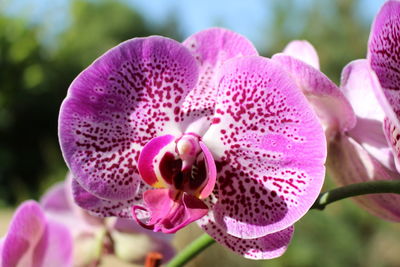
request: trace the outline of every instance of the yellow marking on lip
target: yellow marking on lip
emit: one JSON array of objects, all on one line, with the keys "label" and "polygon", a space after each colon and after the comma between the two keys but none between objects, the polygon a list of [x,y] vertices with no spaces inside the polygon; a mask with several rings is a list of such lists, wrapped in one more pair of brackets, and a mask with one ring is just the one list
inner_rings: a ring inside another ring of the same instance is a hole
[{"label": "yellow marking on lip", "polygon": [[155,183],[151,184],[152,187],[157,188],[167,188],[167,186],[165,182],[161,176],[162,175],[158,175],[156,172],[156,176],[157,180]]},{"label": "yellow marking on lip", "polygon": [[158,181],[157,182],[152,184],[151,186],[155,188],[165,188],[165,187],[162,182]]}]

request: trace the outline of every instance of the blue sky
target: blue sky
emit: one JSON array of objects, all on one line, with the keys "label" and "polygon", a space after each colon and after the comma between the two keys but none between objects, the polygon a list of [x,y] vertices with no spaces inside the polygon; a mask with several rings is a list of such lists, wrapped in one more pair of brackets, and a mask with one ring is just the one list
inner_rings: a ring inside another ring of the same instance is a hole
[{"label": "blue sky", "polygon": [[[268,8],[273,1],[280,1],[278,0],[249,0],[245,1],[239,0],[122,0],[134,7],[143,14],[149,22],[161,24],[165,22],[168,18],[169,14],[174,13],[178,20],[180,27],[178,30],[183,36],[187,36],[202,29],[218,25],[222,25],[244,35],[254,42],[256,46],[260,46],[266,42],[268,34],[266,27],[273,16]],[[44,24],[48,29],[45,34],[50,35],[62,29],[62,25],[66,25],[68,21],[68,4],[69,0],[0,0],[0,11],[2,1],[6,2],[7,12],[11,14],[24,14],[29,17],[35,22]],[[373,17],[377,12],[385,0],[362,0],[360,3],[359,12],[363,19],[368,23],[372,22]],[[312,1],[308,0],[294,0],[295,8],[297,9],[308,8]],[[323,1],[333,1],[331,0],[320,0]]]}]

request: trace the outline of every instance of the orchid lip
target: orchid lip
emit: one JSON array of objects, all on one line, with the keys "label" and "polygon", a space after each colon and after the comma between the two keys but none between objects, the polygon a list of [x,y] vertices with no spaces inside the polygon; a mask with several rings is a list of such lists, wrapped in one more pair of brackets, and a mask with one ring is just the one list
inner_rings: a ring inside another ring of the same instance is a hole
[{"label": "orchid lip", "polygon": [[[211,153],[198,135],[193,133],[184,133],[178,139],[171,135],[165,135],[154,138],[144,146],[139,157],[138,166],[139,172],[143,180],[150,185],[158,189],[149,190],[145,192],[144,199],[146,207],[136,205],[132,207],[132,211],[134,218],[144,227],[156,231],[160,231],[166,233],[173,233],[190,223],[204,216],[208,211],[208,207],[202,200],[210,195],[215,185],[216,179],[216,166]],[[137,211],[141,210],[150,214],[150,219],[145,223],[137,218]]]},{"label": "orchid lip", "polygon": [[200,136],[192,133],[186,133],[177,138],[170,135],[166,135],[154,138],[143,148],[139,158],[138,164],[139,172],[143,180],[150,185],[156,188],[168,188],[174,191],[182,191],[195,196],[203,198],[208,196],[210,192],[204,194],[202,189],[207,187],[209,192],[210,182],[214,188],[216,172],[215,162],[207,148],[202,142]]}]

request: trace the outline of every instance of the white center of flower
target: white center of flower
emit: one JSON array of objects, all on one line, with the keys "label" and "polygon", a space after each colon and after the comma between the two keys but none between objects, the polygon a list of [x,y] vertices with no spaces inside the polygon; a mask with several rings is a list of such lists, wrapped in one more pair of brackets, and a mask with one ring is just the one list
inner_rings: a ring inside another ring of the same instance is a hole
[{"label": "white center of flower", "polygon": [[199,143],[199,138],[196,136],[189,134],[185,134],[177,141],[176,146],[176,150],[179,156],[184,163],[189,164],[191,165],[201,151],[201,149]]}]

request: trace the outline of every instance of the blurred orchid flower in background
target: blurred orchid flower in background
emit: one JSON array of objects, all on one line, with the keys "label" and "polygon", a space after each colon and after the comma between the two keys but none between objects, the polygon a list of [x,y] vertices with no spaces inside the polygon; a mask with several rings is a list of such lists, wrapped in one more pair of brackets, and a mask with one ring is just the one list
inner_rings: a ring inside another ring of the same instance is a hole
[{"label": "blurred orchid flower in background", "polygon": [[326,137],[328,142],[332,140],[338,132],[342,133],[354,127],[356,120],[353,110],[343,94],[337,86],[325,75],[319,69],[319,59],[317,53],[314,48],[309,42],[296,40],[289,43],[286,47],[283,52],[273,55],[272,59],[280,64],[293,78],[312,106],[324,128]]},{"label": "blurred orchid flower in background", "polygon": [[40,202],[47,216],[52,219],[66,226],[71,231],[74,241],[74,266],[90,266],[101,261],[102,256],[109,254],[113,254],[117,257],[126,262],[137,264],[144,264],[147,253],[152,252],[158,252],[162,254],[164,263],[168,261],[174,254],[174,249],[171,244],[171,236],[167,236],[144,229],[130,220],[118,218],[101,218],[91,215],[86,211],[76,205],[72,198],[72,178],[69,174],[66,181],[55,185],[48,190],[43,196]]},{"label": "blurred orchid flower in background", "polygon": [[[59,136],[64,157],[73,175],[73,193],[76,204],[102,217],[113,216],[133,219],[146,228],[166,233],[172,233],[195,221],[218,242],[238,253],[252,259],[264,259],[278,257],[285,251],[293,233],[293,224],[307,212],[320,192],[325,174],[326,143],[322,127],[295,80],[276,61],[260,57],[250,42],[238,34],[222,29],[215,28],[196,33],[181,44],[171,39],[156,36],[131,39],[106,52],[74,80],[62,105],[59,120]],[[310,75],[323,75],[316,69]],[[339,127],[347,128],[338,121]]]},{"label": "blurred orchid flower in background", "polygon": [[64,225],[54,221],[46,215],[40,205],[34,201],[25,201],[17,209],[13,217],[6,235],[0,242],[0,266],[5,267],[43,267],[54,266],[67,267],[72,266],[72,260],[73,248],[72,237],[68,228]]},{"label": "blurred orchid flower in background", "polygon": [[[399,54],[400,48],[400,1],[388,1],[383,6],[376,17],[372,27],[369,42],[367,59],[356,60],[350,63],[342,70],[341,89],[351,104],[357,117],[357,122],[354,128],[336,136],[329,146],[327,164],[329,172],[339,185],[344,185],[375,180],[400,180],[400,175],[396,166],[398,155],[399,122],[400,98],[399,68],[400,60]],[[384,219],[395,221],[400,221],[400,196],[395,194],[375,194],[354,198],[358,203],[369,212]]]}]

